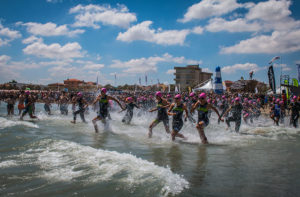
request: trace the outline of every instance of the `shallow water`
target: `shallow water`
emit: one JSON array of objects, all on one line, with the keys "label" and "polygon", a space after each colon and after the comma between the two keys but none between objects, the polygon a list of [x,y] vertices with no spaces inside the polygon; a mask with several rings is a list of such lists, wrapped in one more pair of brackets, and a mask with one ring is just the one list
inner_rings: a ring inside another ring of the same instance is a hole
[{"label": "shallow water", "polygon": [[52,108],[54,115],[48,117],[43,111],[43,105],[37,103],[37,114],[40,120],[29,121],[29,116],[23,121],[19,121],[17,116],[9,118],[5,116],[5,106],[2,102],[0,109],[0,196],[167,196],[299,196],[300,186],[300,129],[293,129],[286,124],[276,128],[269,119],[263,117],[249,125],[242,123],[241,135],[225,130],[225,123],[218,125],[215,117],[211,118],[211,123],[206,129],[206,135],[211,145],[202,145],[194,127],[190,122],[186,122],[181,132],[189,139],[185,141],[178,140],[172,142],[161,124],[154,128],[152,140],[147,138],[148,126],[155,117],[155,113],[137,116],[136,111],[131,125],[124,125],[121,121],[124,114],[112,113],[112,119],[105,128],[99,121],[100,132],[96,135],[90,120],[95,116],[94,112],[86,116],[88,124],[81,123],[79,116],[77,125],[71,124],[72,116],[60,116],[55,104]]}]

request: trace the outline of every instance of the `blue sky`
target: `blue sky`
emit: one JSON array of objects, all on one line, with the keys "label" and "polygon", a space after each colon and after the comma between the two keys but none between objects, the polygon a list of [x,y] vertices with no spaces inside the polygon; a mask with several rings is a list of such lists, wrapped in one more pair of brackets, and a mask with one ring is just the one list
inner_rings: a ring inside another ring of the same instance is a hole
[{"label": "blue sky", "polygon": [[248,73],[253,70],[255,79],[267,82],[267,64],[275,55],[281,58],[275,61],[275,71],[278,82],[281,71],[292,77],[297,77],[296,63],[300,63],[300,2],[288,0],[242,0],[166,0],[162,1],[148,0],[108,0],[104,1],[88,0],[0,0],[0,84],[14,79],[21,82],[41,83],[45,84],[62,81],[67,78],[76,78],[87,81],[96,81],[97,75],[101,84],[109,83],[114,85],[138,83],[140,76],[144,85],[146,74],[148,78],[148,84],[160,82],[167,83],[174,83],[174,66],[185,66],[189,64],[199,64],[203,70],[213,72],[216,66],[221,66],[223,80],[237,80],[242,76],[248,79]]}]

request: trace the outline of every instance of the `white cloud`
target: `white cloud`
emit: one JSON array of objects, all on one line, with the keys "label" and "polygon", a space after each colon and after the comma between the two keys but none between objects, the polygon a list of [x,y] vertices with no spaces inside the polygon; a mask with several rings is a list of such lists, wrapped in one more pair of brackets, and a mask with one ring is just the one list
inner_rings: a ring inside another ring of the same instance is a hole
[{"label": "white cloud", "polygon": [[205,72],[213,73],[213,71],[212,71],[208,68],[203,68],[202,71]]},{"label": "white cloud", "polygon": [[1,55],[0,58],[0,63],[4,63],[8,62],[11,58],[10,56],[5,55]]},{"label": "white cloud", "polygon": [[257,66],[257,64],[250,63],[246,63],[244,64],[237,64],[230,66],[226,66],[222,68],[222,72],[229,74],[230,73],[234,73],[239,70],[248,71],[257,71],[261,69]]},{"label": "white cloud", "polygon": [[34,55],[39,57],[43,57],[53,59],[66,59],[83,57],[83,52],[81,52],[81,46],[77,42],[69,43],[65,44],[67,45],[61,46],[60,44],[56,43],[49,45],[47,45],[41,42],[34,42],[23,49],[23,52],[28,55]]},{"label": "white cloud", "polygon": [[35,42],[43,42],[43,40],[44,39],[33,36],[31,36],[27,38],[22,41],[22,43],[27,44],[29,44]]},{"label": "white cloud", "polygon": [[92,64],[88,64],[83,67],[83,69],[96,70],[98,70],[104,67],[104,64],[100,64],[90,63]]},{"label": "white cloud", "polygon": [[194,27],[192,31],[192,33],[198,34],[202,34],[204,30],[204,28],[200,26],[196,26],[198,27]]},{"label": "white cloud", "polygon": [[178,21],[183,23],[188,22],[195,19],[203,19],[215,16],[220,16],[229,13],[238,8],[243,6],[243,5],[236,2],[236,0],[203,0],[196,4],[195,4],[188,8],[188,10],[185,14],[183,19],[179,19]]},{"label": "white cloud", "polygon": [[226,21],[225,19],[221,18],[214,18],[210,20],[208,25],[206,26],[206,30],[212,32],[226,31],[231,32],[255,32],[260,30],[261,28],[261,26],[256,22],[250,23],[245,20],[246,19],[240,18],[230,21]]},{"label": "white cloud", "polygon": [[121,72],[130,73],[142,73],[157,72],[157,64],[161,62],[171,62],[179,64],[200,64],[203,62],[201,61],[190,60],[183,58],[185,57],[174,57],[171,55],[167,53],[165,53],[162,57],[157,56],[146,58],[134,59],[128,60],[130,61],[123,62],[119,60],[113,60],[113,64],[110,65],[111,68],[118,68],[125,69]]},{"label": "white cloud", "polygon": [[131,42],[137,40],[142,40],[155,43],[157,44],[166,45],[183,45],[186,37],[190,32],[190,30],[172,30],[162,31],[161,29],[157,30],[151,29],[149,27],[152,23],[152,21],[145,21],[141,23],[131,27],[125,32],[123,33],[119,33],[117,39],[123,41],[127,42]]},{"label": "white cloud", "polygon": [[172,75],[176,72],[175,71],[174,69],[170,69],[168,70],[167,70],[166,74]]},{"label": "white cloud", "polygon": [[221,53],[228,54],[234,53],[241,54],[254,54],[265,53],[269,54],[294,52],[300,50],[300,28],[299,30],[283,32],[275,31],[270,36],[264,35],[256,36],[252,38],[245,40],[241,41],[237,44],[233,46],[228,47],[224,47],[221,49]]},{"label": "white cloud", "polygon": [[10,28],[3,27],[3,26],[0,22],[0,46],[8,45],[9,43],[10,42],[16,39],[21,37],[21,34],[17,31],[9,29]]},{"label": "white cloud", "polygon": [[104,6],[94,5],[92,4],[84,6],[79,4],[79,5],[70,9],[69,13],[73,14],[77,14],[75,17],[76,23],[75,21],[74,26],[79,27],[92,27],[96,29],[100,27],[98,23],[101,23],[105,25],[113,25],[121,27],[126,28],[130,26],[130,23],[137,21],[136,15],[133,13],[129,13],[127,7],[123,5],[118,5],[118,7],[116,8],[112,8],[109,6]]},{"label": "white cloud", "polygon": [[237,64],[230,66],[226,66],[222,68],[222,72],[230,74],[228,73],[234,73],[238,70],[251,71],[258,71],[260,69],[257,64],[251,63],[247,63],[243,64]]},{"label": "white cloud", "polygon": [[71,37],[77,35],[77,34],[81,34],[85,32],[84,30],[78,29],[72,31],[65,25],[58,26],[55,24],[51,22],[50,22],[43,24],[39,23],[29,22],[30,23],[25,23],[22,25],[27,26],[27,31],[32,34],[34,35],[47,36],[67,36]]}]

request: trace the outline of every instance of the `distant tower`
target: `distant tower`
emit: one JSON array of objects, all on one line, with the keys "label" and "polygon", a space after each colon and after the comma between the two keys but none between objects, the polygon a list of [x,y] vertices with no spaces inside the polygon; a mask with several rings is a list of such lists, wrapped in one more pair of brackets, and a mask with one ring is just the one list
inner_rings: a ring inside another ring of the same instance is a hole
[{"label": "distant tower", "polygon": [[217,67],[216,68],[215,84],[215,93],[219,94],[223,94],[223,87],[222,83],[221,70],[219,66]]}]

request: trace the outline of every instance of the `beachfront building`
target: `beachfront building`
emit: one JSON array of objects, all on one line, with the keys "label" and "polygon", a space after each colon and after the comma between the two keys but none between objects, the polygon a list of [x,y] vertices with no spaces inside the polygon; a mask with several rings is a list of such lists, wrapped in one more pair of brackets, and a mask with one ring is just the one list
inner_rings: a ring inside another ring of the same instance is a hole
[{"label": "beachfront building", "polygon": [[83,81],[76,79],[66,79],[68,80],[64,80],[65,87],[69,89],[78,89],[80,85],[80,84],[84,84],[84,81]]},{"label": "beachfront building", "polygon": [[206,81],[210,79],[212,79],[211,78],[213,74],[211,73],[201,71],[203,70],[198,66],[200,65],[188,65],[185,67],[174,67],[175,71],[174,76],[175,74],[175,85],[180,87],[183,90],[187,88],[188,87],[193,87]]}]

